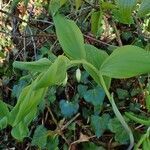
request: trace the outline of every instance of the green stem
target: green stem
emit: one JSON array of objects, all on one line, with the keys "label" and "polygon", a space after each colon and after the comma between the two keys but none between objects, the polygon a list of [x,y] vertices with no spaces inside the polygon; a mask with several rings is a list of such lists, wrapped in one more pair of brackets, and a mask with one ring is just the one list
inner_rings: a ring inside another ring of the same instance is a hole
[{"label": "green stem", "polygon": [[135,146],[134,150],[138,150],[140,146],[141,144],[142,146],[142,144],[146,138],[149,138],[150,132],[150,126],[147,130],[147,132],[141,136],[140,140],[138,142]]},{"label": "green stem", "polygon": [[81,64],[86,65],[90,68],[99,76],[99,73],[97,69],[90,63],[85,60],[74,60],[70,61],[70,63],[68,67],[69,68],[73,66]]},{"label": "green stem", "polygon": [[150,126],[150,120],[145,120],[137,116],[137,118],[133,113],[125,112],[125,115],[130,119],[138,123],[148,126]]},{"label": "green stem", "polygon": [[101,74],[100,76],[100,80],[106,94],[112,106],[114,112],[116,116],[124,128],[128,134],[130,139],[130,144],[128,148],[128,150],[131,150],[134,145],[134,138],[131,130],[128,125],[125,121],[123,117],[119,111],[114,101],[113,95],[110,95],[110,94],[107,88],[104,80]]}]

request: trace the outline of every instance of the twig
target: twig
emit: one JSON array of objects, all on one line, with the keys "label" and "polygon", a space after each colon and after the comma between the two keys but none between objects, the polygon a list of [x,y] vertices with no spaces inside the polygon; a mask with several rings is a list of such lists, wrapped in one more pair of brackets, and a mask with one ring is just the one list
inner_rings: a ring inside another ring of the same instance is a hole
[{"label": "twig", "polygon": [[51,110],[48,106],[46,106],[52,118],[52,119],[57,126],[58,124],[58,123],[53,114]]},{"label": "twig", "polygon": [[45,37],[45,36],[48,37],[53,37],[54,38],[55,37],[56,39],[56,35],[52,34],[54,35],[44,33],[40,34],[35,34],[27,35],[23,35],[17,36],[19,35],[13,35],[10,33],[3,31],[0,30],[0,33],[10,36],[14,37],[15,38],[16,37],[21,39],[25,38],[36,37],[42,37],[40,36]]},{"label": "twig", "polygon": [[119,46],[122,46],[123,45],[121,40],[119,31],[117,29],[116,25],[114,21],[112,21],[112,24],[115,31],[117,41],[118,41]]},{"label": "twig", "polygon": [[[35,41],[33,36],[32,35],[31,37],[31,39],[33,44],[34,50],[35,60],[37,60],[36,47]],[[31,35],[33,34],[33,33],[30,27],[28,27],[29,31],[30,31]]]},{"label": "twig", "polygon": [[75,116],[62,127],[61,130],[63,130],[67,128],[76,118],[81,114],[79,113]]},{"label": "twig", "polygon": [[116,48],[119,46],[112,45],[99,40],[92,37],[88,35],[85,35],[84,33],[84,37],[91,39],[91,40],[101,44],[105,45]]},{"label": "twig", "polygon": [[138,34],[149,40],[150,40],[150,35],[145,35],[142,31],[141,26],[136,16],[134,16],[134,18],[136,25]]}]

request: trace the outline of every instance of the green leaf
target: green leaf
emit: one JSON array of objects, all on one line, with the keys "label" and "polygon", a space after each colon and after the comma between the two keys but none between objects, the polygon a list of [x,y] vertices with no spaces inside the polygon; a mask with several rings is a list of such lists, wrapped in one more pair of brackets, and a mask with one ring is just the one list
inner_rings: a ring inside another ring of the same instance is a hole
[{"label": "green leaf", "polygon": [[16,139],[20,141],[23,141],[24,138],[28,136],[29,132],[29,130],[26,124],[22,121],[18,124],[19,125],[14,126],[11,132],[11,135]]},{"label": "green leaf", "polygon": [[82,150],[105,150],[103,147],[95,145],[94,143],[90,142],[86,142],[81,145],[83,146]]},{"label": "green leaf", "polygon": [[53,133],[50,137],[49,135],[47,141],[47,146],[45,146],[49,149],[47,150],[59,150],[58,144],[59,146],[59,140],[57,135],[53,135]]},{"label": "green leaf", "polygon": [[100,74],[113,78],[120,78],[118,79],[124,78],[128,78],[143,74],[148,73],[150,72],[150,52],[136,46],[128,45],[127,46],[123,46],[116,49],[103,63],[100,70]]},{"label": "green leaf", "polygon": [[24,87],[27,86],[27,82],[24,80],[20,80],[19,83],[16,83],[18,84],[13,86],[12,95],[14,97],[19,98],[19,96]]},{"label": "green leaf", "polygon": [[102,12],[100,11],[95,11],[97,12],[92,12],[91,17],[91,32],[97,37],[99,37],[102,31],[102,27],[101,29],[102,25]]},{"label": "green leaf", "polygon": [[84,0],[75,0],[76,11],[77,10],[78,10],[81,5],[83,1]]},{"label": "green leaf", "polygon": [[62,113],[64,117],[69,118],[73,116],[75,114],[76,114],[79,108],[79,107],[78,103],[74,102],[69,102],[65,100],[61,100],[59,104],[61,110],[61,114]]},{"label": "green leaf", "polygon": [[50,87],[47,92],[46,97],[47,102],[50,104],[52,104],[56,99],[56,87]]},{"label": "green leaf", "polygon": [[83,85],[79,84],[81,85],[78,85],[77,90],[78,88],[78,92],[81,98],[83,97],[88,88],[88,86]]},{"label": "green leaf", "polygon": [[54,19],[54,23],[56,28],[56,33],[61,46],[64,51],[66,55],[73,59],[81,59],[85,58],[85,56],[84,41],[83,36],[80,30],[76,24],[75,23],[75,22],[64,18],[62,15],[58,14],[56,14],[53,19]]},{"label": "green leaf", "polygon": [[116,93],[117,91],[118,98],[121,99],[126,100],[124,99],[129,98],[129,92],[128,91],[123,89],[117,88]]},{"label": "green leaf", "polygon": [[95,68],[99,70],[101,66],[104,61],[108,56],[108,55],[105,51],[98,49],[92,45],[88,44],[85,44],[86,59],[86,61],[92,64]]},{"label": "green leaf", "polygon": [[[86,57],[86,61],[90,63],[98,70],[100,70],[100,68],[102,64],[104,61],[105,60],[108,58],[108,54],[105,51],[98,49],[95,47],[91,45],[87,44],[85,44]],[[99,77],[99,75],[93,70],[86,65],[84,65],[85,70],[89,73],[97,84],[101,85]],[[109,88],[111,80],[110,78],[106,77],[104,77],[104,79],[108,88]]]},{"label": "green leaf", "polygon": [[8,122],[8,118],[6,116],[0,119],[0,130],[1,130],[7,127]]},{"label": "green leaf", "polygon": [[28,86],[24,88],[20,94],[18,99],[17,103],[10,113],[8,117],[8,122],[11,126],[16,118],[16,116],[19,110],[19,108],[21,104],[25,99],[27,96],[31,87],[32,86]]},{"label": "green leaf", "polygon": [[150,137],[149,137],[145,138],[145,139],[142,144],[142,150],[149,150],[150,146]]},{"label": "green leaf", "polygon": [[107,114],[103,114],[102,117],[97,116],[93,116],[92,114],[91,121],[91,125],[95,133],[95,134],[98,138],[103,135],[104,131],[108,128],[107,127],[110,116]]},{"label": "green leaf", "polygon": [[45,58],[43,58],[37,61],[31,62],[22,62],[16,61],[13,63],[13,67],[16,68],[20,69],[25,70],[36,72],[42,72],[47,70],[51,65],[52,64],[51,61]]},{"label": "green leaf", "polygon": [[136,122],[137,123],[144,124],[142,125],[150,126],[150,118],[144,117],[138,116],[140,115],[135,115],[134,113],[130,112],[125,112],[125,115],[130,119]]},{"label": "green leaf", "polygon": [[105,1],[107,2],[102,1],[101,4],[101,6],[103,10],[115,9],[117,7],[115,5],[108,1],[109,2]]},{"label": "green leaf", "polygon": [[137,1],[135,0],[116,0],[116,4],[118,8],[118,10],[117,8],[114,12],[114,15],[116,18],[117,19],[122,23],[126,24],[130,24],[133,23],[132,12],[133,11],[135,6],[136,6]]},{"label": "green leaf", "polygon": [[117,118],[114,118],[110,120],[108,124],[108,128],[112,131],[110,132],[114,132],[115,134],[115,140],[120,143],[123,144],[127,144],[129,140],[129,137],[127,133],[124,129],[121,124]]},{"label": "green leaf", "polygon": [[42,148],[46,148],[47,140],[47,135],[48,137],[47,130],[43,125],[41,125],[37,127],[35,131],[33,136],[32,143],[30,143],[34,146],[39,146],[37,147],[44,149]]},{"label": "green leaf", "polygon": [[6,103],[4,103],[1,99],[0,101],[0,119],[8,115],[9,113],[9,111]]},{"label": "green leaf", "polygon": [[28,126],[36,116],[37,110],[37,108],[32,109],[29,113],[28,113],[24,119],[25,124]]},{"label": "green leaf", "polygon": [[45,73],[41,74],[41,76],[37,82],[35,86],[35,89],[39,89],[45,87],[56,85],[60,85],[64,80],[66,76],[66,74],[68,59],[64,56],[59,56],[55,61],[47,70]]},{"label": "green leaf", "polygon": [[84,93],[84,97],[85,101],[86,101],[94,105],[95,106],[96,106],[100,105],[98,106],[102,105],[105,97],[105,93],[103,89],[99,87],[95,87],[97,88],[91,89],[89,90]]},{"label": "green leaf", "polygon": [[9,119],[9,124],[13,126],[14,126],[24,119],[31,111],[32,110],[36,109],[37,105],[42,101],[44,96],[45,96],[46,89],[45,88],[34,91],[36,90],[33,90],[33,89],[35,85],[38,80],[38,77],[31,85],[24,88],[19,97],[18,101],[16,105],[10,113],[9,117],[8,121]]},{"label": "green leaf", "polygon": [[49,10],[48,10],[50,14],[50,11],[53,16],[58,12],[58,11],[67,1],[68,0],[51,0],[49,4]]},{"label": "green leaf", "polygon": [[32,85],[28,93],[25,98],[21,103],[18,109],[19,109],[17,115],[16,114],[15,119],[13,125],[14,126],[19,123],[22,119],[26,117],[31,111],[32,110],[36,109],[37,105],[40,105],[38,104],[42,101],[46,91],[47,90],[43,88],[35,91],[33,90]]},{"label": "green leaf", "polygon": [[12,0],[11,7],[10,11],[11,10],[12,11],[17,7],[18,3],[22,1],[23,0]]},{"label": "green leaf", "polygon": [[143,17],[148,14],[150,13],[150,0],[143,0],[138,11],[138,15],[139,17]]},{"label": "green leaf", "polygon": [[146,97],[146,107],[150,113],[150,95],[149,95],[147,96]]}]

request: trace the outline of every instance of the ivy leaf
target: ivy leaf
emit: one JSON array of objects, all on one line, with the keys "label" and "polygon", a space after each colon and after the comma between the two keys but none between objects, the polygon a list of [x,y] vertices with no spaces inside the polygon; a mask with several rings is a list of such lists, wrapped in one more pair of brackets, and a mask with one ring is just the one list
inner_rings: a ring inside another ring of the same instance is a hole
[{"label": "ivy leaf", "polygon": [[47,99],[46,97],[48,104],[49,102],[49,104],[54,102],[56,99],[56,87],[53,86],[49,88],[46,95]]},{"label": "ivy leaf", "polygon": [[91,125],[94,131],[96,136],[97,136],[99,139],[100,135],[101,137],[104,132],[106,128],[107,129],[108,122],[110,117],[108,114],[103,114],[101,117],[97,116],[93,116],[92,114],[91,121]]},{"label": "ivy leaf", "polygon": [[34,146],[37,146],[42,149],[45,148],[46,148],[47,140],[47,129],[42,125],[41,125],[37,127],[35,131],[33,136],[32,143],[30,143]]},{"label": "ivy leaf", "polygon": [[73,116],[75,114],[76,114],[79,108],[79,107],[78,103],[74,102],[70,102],[63,100],[61,100],[59,104],[61,110],[61,114],[62,113],[64,117],[69,118]]},{"label": "ivy leaf", "polygon": [[23,80],[20,80],[18,84],[13,86],[12,95],[14,97],[19,98],[19,96],[22,90],[27,84],[27,82]]},{"label": "ivy leaf", "polygon": [[119,99],[124,99],[129,98],[129,92],[128,91],[123,89],[117,88],[117,90],[116,91]]},{"label": "ivy leaf", "polygon": [[83,97],[85,92],[87,91],[88,87],[89,86],[81,85],[82,84],[78,85],[77,90],[78,88],[78,92],[81,98]]},{"label": "ivy leaf", "polygon": [[121,124],[118,120],[117,118],[114,118],[110,120],[108,124],[108,128],[109,128],[111,132],[115,133],[115,140],[120,143],[123,144],[127,144],[129,140],[129,137],[127,133],[123,128]]},{"label": "ivy leaf", "polygon": [[58,146],[59,142],[59,140],[57,135],[53,135],[53,134],[50,136],[48,136],[47,141],[47,146],[45,146],[49,149],[47,150],[59,150]]},{"label": "ivy leaf", "polygon": [[105,97],[105,93],[103,89],[101,87],[97,87],[93,89],[91,89],[89,90],[84,93],[84,97],[85,101],[90,103],[94,105],[94,106],[101,105],[102,105]]}]

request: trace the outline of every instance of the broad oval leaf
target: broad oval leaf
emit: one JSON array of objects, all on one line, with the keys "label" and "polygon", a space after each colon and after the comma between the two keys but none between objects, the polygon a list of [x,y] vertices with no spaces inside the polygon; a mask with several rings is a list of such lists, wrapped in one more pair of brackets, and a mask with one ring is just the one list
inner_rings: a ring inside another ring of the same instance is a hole
[{"label": "broad oval leaf", "polygon": [[19,96],[17,103],[10,113],[9,114],[8,119],[8,123],[11,125],[13,125],[14,120],[15,121],[17,113],[18,113],[19,109],[19,108],[21,104],[25,99],[27,96],[27,94],[30,90],[31,86],[26,86],[22,91]]},{"label": "broad oval leaf", "polygon": [[143,0],[138,11],[138,15],[141,17],[144,17],[146,14],[150,13],[150,0]]},{"label": "broad oval leaf", "polygon": [[16,61],[13,63],[13,67],[16,68],[23,70],[26,70],[36,72],[42,72],[47,70],[50,66],[52,64],[50,60],[46,58],[43,58],[37,61],[31,62],[22,62]]},{"label": "broad oval leaf", "polygon": [[102,18],[103,14],[102,16],[102,11],[97,11],[95,12],[96,11],[92,12],[91,17],[91,32],[97,37],[99,37],[102,32]]},{"label": "broad oval leaf", "polygon": [[8,122],[8,118],[6,116],[0,119],[0,130],[1,130],[7,127]]},{"label": "broad oval leaf", "polygon": [[29,130],[26,124],[22,121],[23,122],[21,122],[14,127],[13,128],[11,132],[11,135],[16,139],[20,141],[23,141],[24,138],[28,136],[29,132]]},{"label": "broad oval leaf", "polygon": [[55,61],[49,68],[46,72],[41,75],[41,78],[39,78],[39,82],[38,80],[35,86],[35,89],[37,89],[50,86],[54,85],[58,85],[62,83],[64,80],[66,76],[67,65],[68,61],[67,57],[63,56],[59,56]]},{"label": "broad oval leaf", "polygon": [[95,68],[99,70],[103,62],[108,56],[108,55],[105,51],[98,49],[92,45],[88,44],[85,44],[86,59],[86,61],[92,64]]},{"label": "broad oval leaf", "polygon": [[49,4],[49,14],[51,11],[52,15],[55,15],[58,11],[67,1],[68,0],[51,0]]},{"label": "broad oval leaf", "polygon": [[21,103],[18,109],[17,116],[16,114],[15,119],[13,123],[13,126],[15,126],[21,121],[22,121],[23,118],[27,117],[31,111],[31,110],[35,110],[36,108],[43,99],[43,98],[45,95],[46,89],[44,88],[36,90],[32,90],[34,89],[31,87],[25,98]]},{"label": "broad oval leaf", "polygon": [[[97,70],[98,71],[99,71],[101,66],[104,61],[108,56],[108,54],[106,52],[96,48],[96,47],[93,46],[88,44],[85,44],[86,57],[86,61],[93,65]],[[101,85],[99,77],[99,75],[93,70],[86,65],[83,65],[85,69],[91,76],[97,84]],[[107,87],[109,88],[111,80],[110,78],[106,77],[104,77]]]},{"label": "broad oval leaf", "polygon": [[66,55],[73,59],[81,59],[85,58],[85,56],[84,41],[83,36],[80,30],[76,24],[74,23],[76,22],[66,19],[61,15],[60,14],[56,14],[53,18],[54,19],[54,23],[56,28],[56,33],[61,46]]},{"label": "broad oval leaf", "polygon": [[132,12],[134,8],[136,5],[137,1],[135,0],[116,0],[116,2],[118,9],[114,11],[114,14],[117,19],[122,23],[126,24],[130,24],[133,23]]},{"label": "broad oval leaf", "polygon": [[139,47],[130,45],[126,45],[128,46],[123,46],[118,48],[106,59],[102,65],[100,70],[100,74],[113,78],[128,78],[139,75],[143,74],[148,73],[150,72],[150,52],[143,49]]}]

